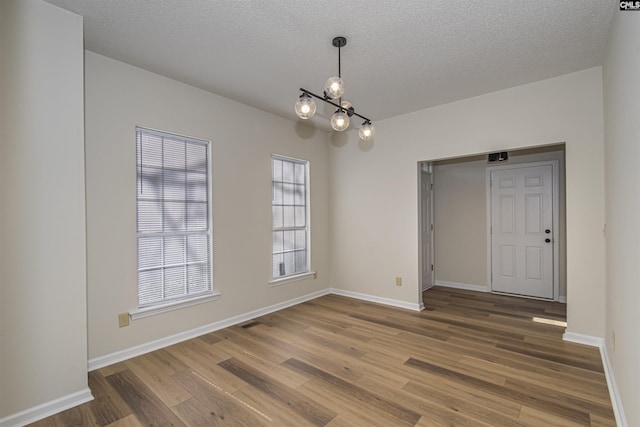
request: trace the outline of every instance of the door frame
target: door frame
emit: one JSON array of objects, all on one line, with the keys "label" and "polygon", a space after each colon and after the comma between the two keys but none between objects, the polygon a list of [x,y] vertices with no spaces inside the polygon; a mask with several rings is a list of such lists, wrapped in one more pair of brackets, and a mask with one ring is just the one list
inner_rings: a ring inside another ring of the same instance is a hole
[{"label": "door frame", "polygon": [[[419,286],[420,296],[425,290],[429,289],[435,285],[435,250],[434,246],[435,241],[434,236],[435,232],[434,209],[433,175],[432,167],[430,162],[419,162],[418,185],[418,210],[419,222],[418,227],[419,240],[418,244],[419,254]],[[425,214],[422,210],[422,174],[427,172],[430,176],[431,191],[430,192],[430,212],[427,212],[430,222],[429,227],[433,226],[430,235],[430,241],[431,253],[426,265],[433,265],[434,267],[431,271],[431,287],[423,289],[422,276],[425,261],[423,252],[422,231],[423,223]]]},{"label": "door frame", "polygon": [[[493,293],[500,293],[493,291],[492,268],[492,235],[491,230],[492,224],[491,181],[491,171],[509,169],[516,169],[539,166],[552,166],[552,217],[553,225],[552,229],[553,249],[553,301],[559,301],[560,281],[560,218],[559,211],[560,207],[559,180],[559,160],[549,160],[547,161],[510,164],[491,166],[486,167],[486,191],[487,225],[486,229],[487,235],[487,278],[488,290]],[[536,298],[534,297],[522,296],[529,298]]]}]

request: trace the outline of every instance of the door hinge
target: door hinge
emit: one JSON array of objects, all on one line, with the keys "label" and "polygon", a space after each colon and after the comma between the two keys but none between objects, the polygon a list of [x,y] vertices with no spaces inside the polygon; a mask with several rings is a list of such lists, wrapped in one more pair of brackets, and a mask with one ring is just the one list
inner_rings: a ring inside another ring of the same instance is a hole
[{"label": "door hinge", "polygon": [[430,230],[433,231],[434,230],[434,226],[432,223],[430,226]]},{"label": "door hinge", "polygon": [[434,266],[435,265],[431,264],[431,271],[434,271]]},{"label": "door hinge", "polygon": [[433,183],[430,184],[430,189],[433,190]]}]

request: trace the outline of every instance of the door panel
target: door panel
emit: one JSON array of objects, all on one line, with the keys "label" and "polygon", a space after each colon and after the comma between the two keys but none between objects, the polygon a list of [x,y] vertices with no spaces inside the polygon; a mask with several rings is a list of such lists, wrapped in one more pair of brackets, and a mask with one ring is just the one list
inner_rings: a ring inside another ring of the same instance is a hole
[{"label": "door panel", "polygon": [[550,165],[508,168],[491,171],[491,214],[492,290],[501,292],[552,299],[554,295],[553,270],[553,199],[552,188],[553,171]]}]

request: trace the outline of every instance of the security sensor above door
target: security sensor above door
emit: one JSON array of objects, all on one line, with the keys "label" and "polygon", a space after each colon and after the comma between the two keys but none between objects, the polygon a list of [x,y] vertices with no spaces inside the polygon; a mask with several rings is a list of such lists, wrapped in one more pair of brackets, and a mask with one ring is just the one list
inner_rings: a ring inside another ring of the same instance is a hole
[{"label": "security sensor above door", "polygon": [[496,153],[492,153],[488,154],[488,162],[491,163],[496,162],[500,162],[508,160],[508,152],[498,152]]}]

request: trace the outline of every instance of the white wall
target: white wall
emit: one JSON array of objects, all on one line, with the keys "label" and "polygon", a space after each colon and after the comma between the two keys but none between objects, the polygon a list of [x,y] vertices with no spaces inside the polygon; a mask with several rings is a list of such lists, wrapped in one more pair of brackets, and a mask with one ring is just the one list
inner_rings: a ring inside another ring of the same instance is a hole
[{"label": "white wall", "polygon": [[[435,226],[435,269],[436,283],[452,282],[458,284],[488,287],[487,258],[487,205],[486,170],[488,166],[504,166],[505,163],[487,164],[487,155],[483,155],[433,162]],[[557,285],[561,299],[566,297],[566,261],[564,169],[564,152],[562,146],[550,146],[537,149],[510,151],[507,165],[553,160],[557,160],[559,165],[559,224],[557,224],[560,241],[556,248],[559,252],[559,276]]]},{"label": "white wall", "polygon": [[[604,238],[602,232],[604,221],[602,70],[598,67],[376,122],[377,135],[373,144],[355,142],[357,135],[351,134],[352,141],[334,140],[330,150],[332,208],[331,213],[331,245],[332,287],[415,303],[419,299],[418,224],[418,191],[417,162],[557,143],[566,142],[567,288],[569,331],[601,337],[604,333]],[[395,276],[404,276],[404,287],[395,287]]]},{"label": "white wall", "polygon": [[[607,286],[606,347],[613,369],[629,426],[640,426],[640,371],[637,366],[640,359],[640,341],[638,333],[640,322],[640,282],[638,270],[638,260],[640,256],[640,194],[637,189],[640,182],[640,169],[638,165],[640,154],[640,14],[636,12],[618,12],[615,17],[609,39],[604,71],[605,118],[606,236]],[[615,347],[613,341],[613,332],[615,332]]]},{"label": "white wall", "polygon": [[486,156],[483,160],[451,162],[436,162],[433,166],[434,196],[434,238],[435,272],[436,284],[444,282],[480,286],[487,286],[487,255],[486,182],[485,173],[487,164]]},{"label": "white wall", "polygon": [[[90,397],[87,385],[85,216],[83,128],[83,45],[81,17],[38,0],[2,0],[0,4],[0,198],[0,279],[0,425],[22,421],[35,414],[23,412],[39,405],[47,405],[57,399],[69,398],[68,404]],[[21,412],[26,418],[15,418]]]},{"label": "white wall", "polygon": [[[301,296],[329,287],[328,231],[328,153],[327,134],[120,62],[86,51],[86,136],[89,356],[90,360]],[[117,314],[137,309],[136,280],[135,125],[212,140],[212,173],[214,288],[222,293],[220,300],[133,321],[129,327],[119,328]],[[275,287],[268,287],[271,273],[271,153],[310,160],[312,268],[318,272],[318,280],[311,278]]]}]

